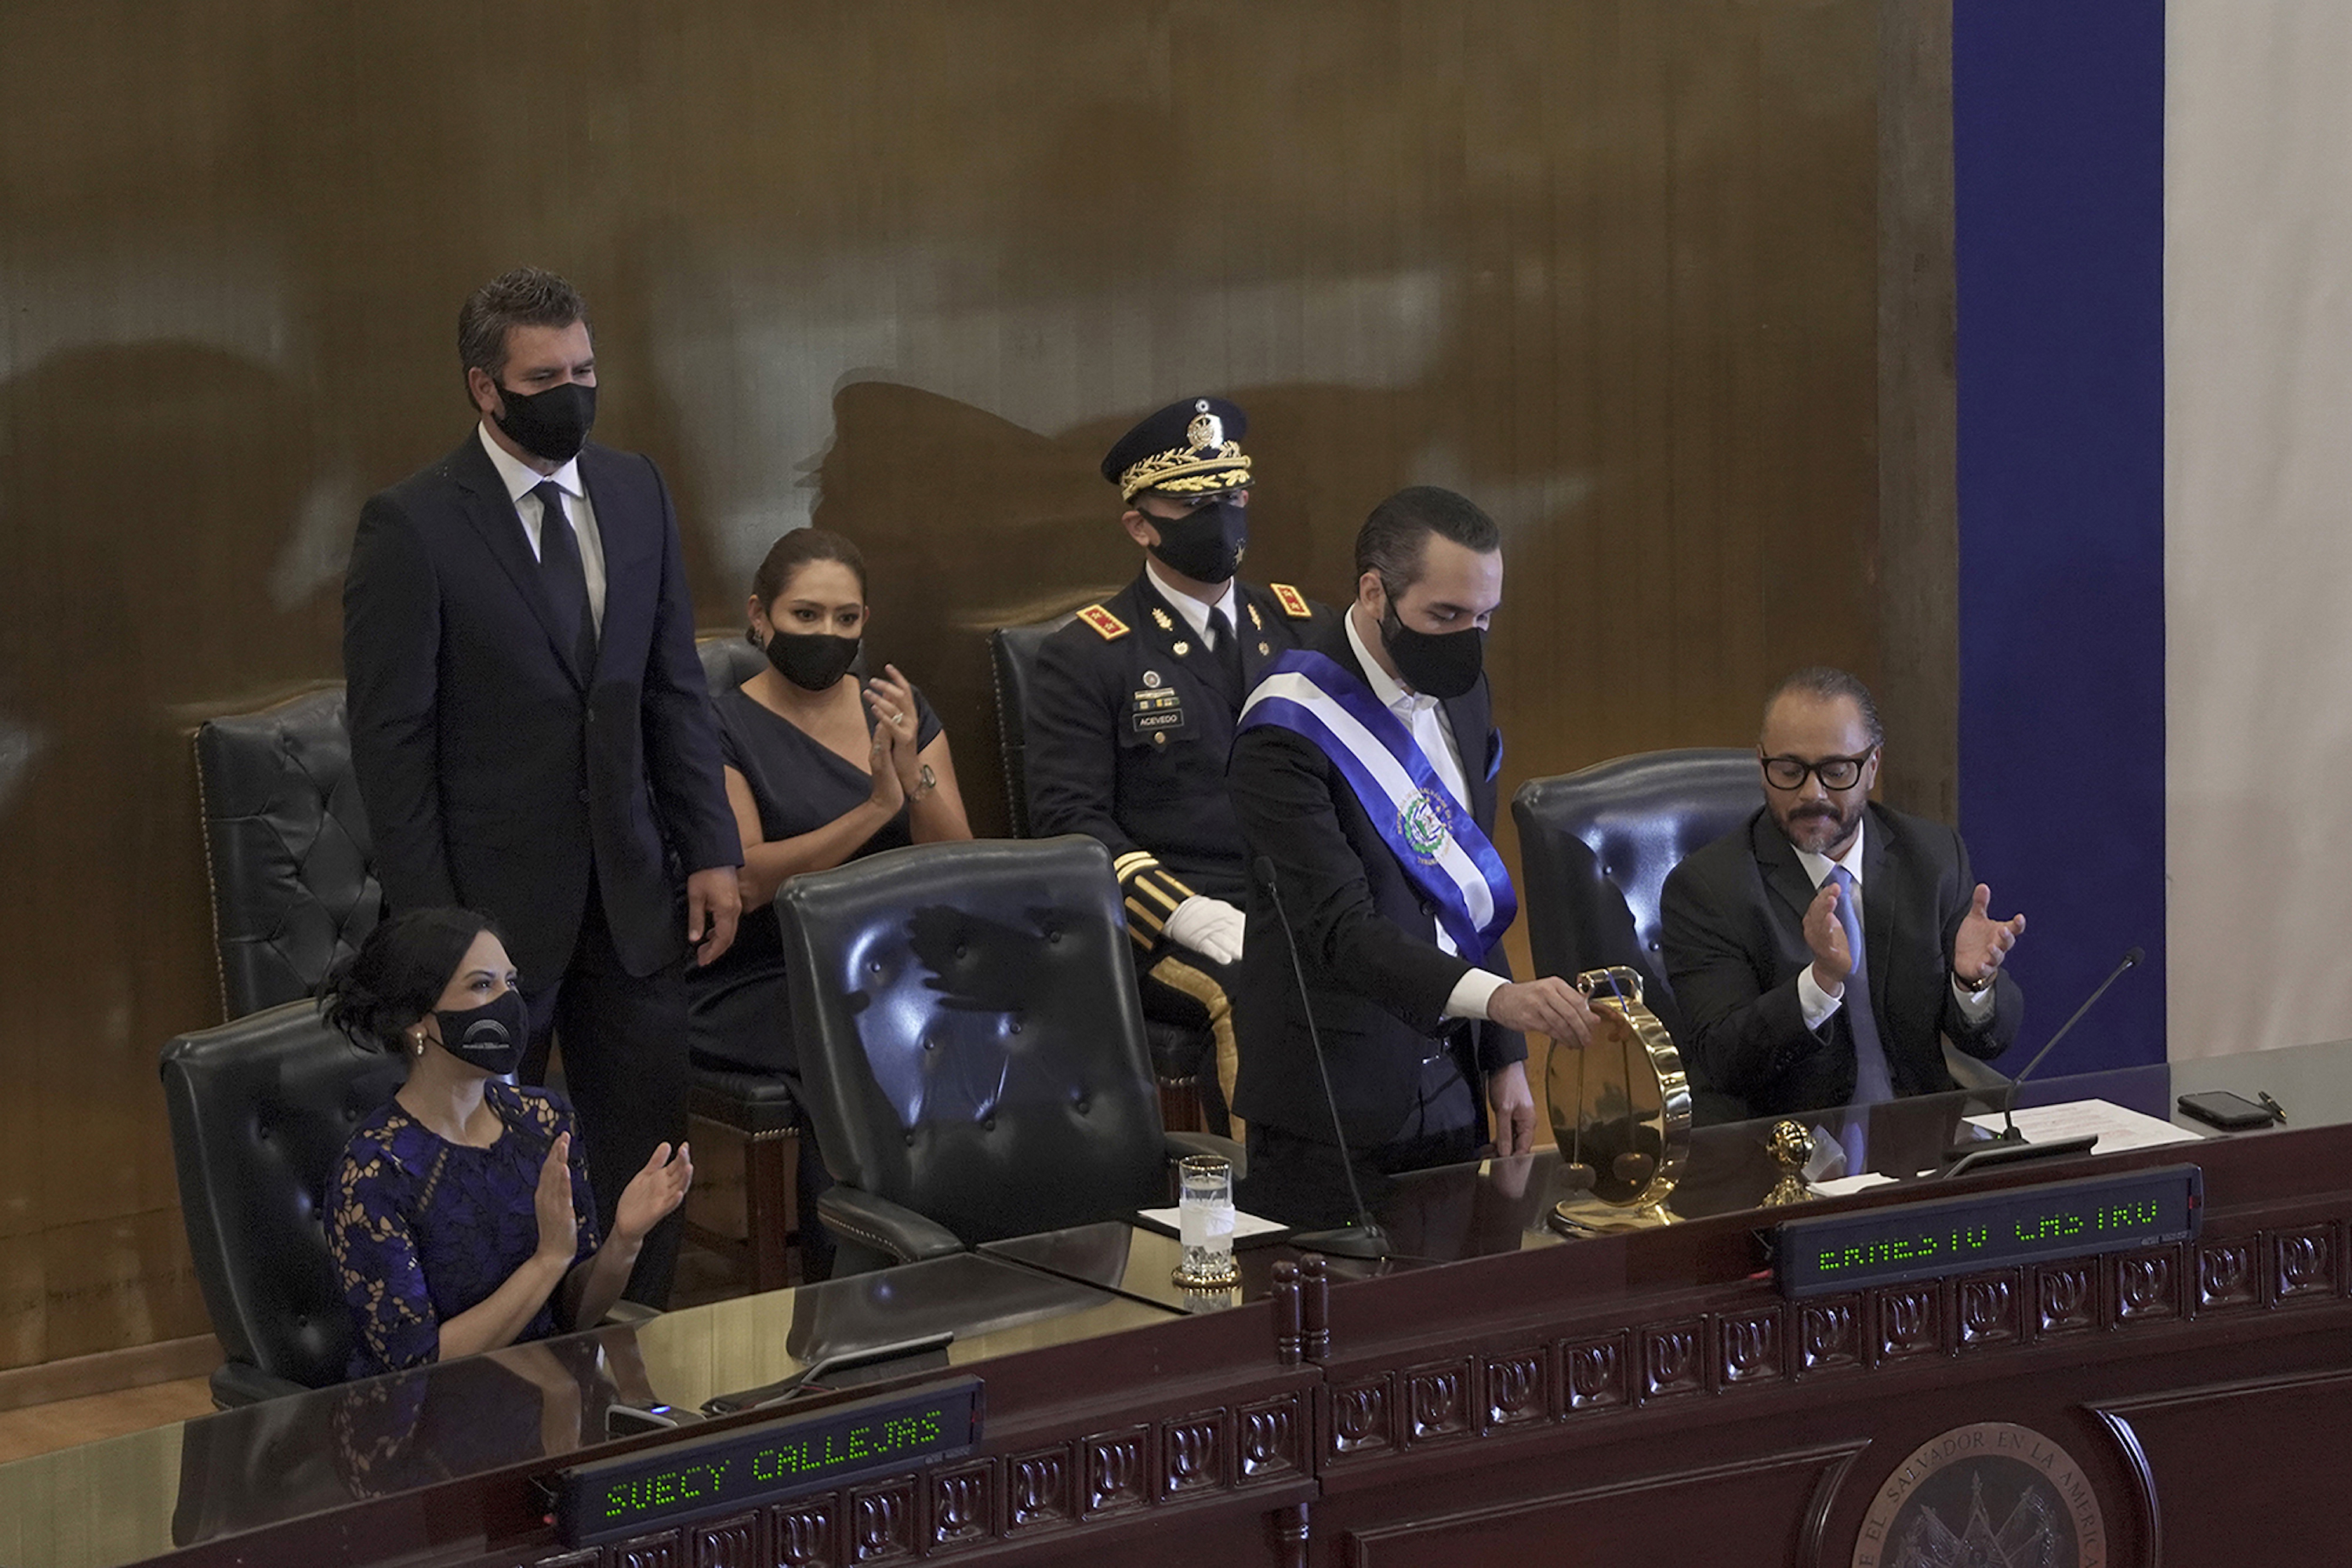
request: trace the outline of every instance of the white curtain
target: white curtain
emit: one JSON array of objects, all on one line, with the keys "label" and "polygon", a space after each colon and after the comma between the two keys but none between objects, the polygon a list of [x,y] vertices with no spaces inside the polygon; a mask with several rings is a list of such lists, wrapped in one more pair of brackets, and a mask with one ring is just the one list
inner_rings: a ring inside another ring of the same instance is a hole
[{"label": "white curtain", "polygon": [[2165,307],[2167,407],[2166,547],[2169,1051],[2174,1059],[2352,1037],[2352,5],[2336,0],[2170,0],[2168,11]]}]

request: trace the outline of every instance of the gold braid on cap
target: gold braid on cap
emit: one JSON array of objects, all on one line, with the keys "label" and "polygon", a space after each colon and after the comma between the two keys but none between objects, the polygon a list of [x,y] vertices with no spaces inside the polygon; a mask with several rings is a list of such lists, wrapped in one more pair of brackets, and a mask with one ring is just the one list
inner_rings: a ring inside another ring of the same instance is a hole
[{"label": "gold braid on cap", "polygon": [[1204,455],[1202,449],[1184,446],[1153,455],[1128,468],[1118,478],[1123,500],[1131,501],[1139,492],[1152,489],[1181,494],[1235,488],[1249,481],[1251,461],[1235,441],[1228,441]]}]

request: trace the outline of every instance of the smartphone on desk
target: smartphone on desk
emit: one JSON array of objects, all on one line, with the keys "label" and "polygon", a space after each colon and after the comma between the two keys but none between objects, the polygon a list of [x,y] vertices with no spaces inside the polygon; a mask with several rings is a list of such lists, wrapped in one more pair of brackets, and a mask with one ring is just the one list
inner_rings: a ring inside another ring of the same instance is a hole
[{"label": "smartphone on desk", "polygon": [[2178,1104],[2181,1111],[2222,1131],[2239,1131],[2268,1126],[2276,1120],[2276,1113],[2270,1108],[2225,1090],[2179,1095]]}]

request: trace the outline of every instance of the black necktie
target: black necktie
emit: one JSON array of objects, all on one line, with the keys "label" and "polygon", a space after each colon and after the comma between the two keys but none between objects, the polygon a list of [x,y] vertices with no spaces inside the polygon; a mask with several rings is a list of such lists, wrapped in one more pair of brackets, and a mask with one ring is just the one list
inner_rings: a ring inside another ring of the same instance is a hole
[{"label": "black necktie", "polygon": [[1214,651],[1224,671],[1229,697],[1238,704],[1244,694],[1244,668],[1241,647],[1233,625],[1221,605],[1212,609],[1207,623],[1214,640]]},{"label": "black necktie", "polygon": [[590,605],[582,556],[558,487],[551,480],[540,483],[530,493],[541,502],[540,556],[543,584],[562,642],[573,651],[579,671],[583,677],[594,668],[597,633]]}]

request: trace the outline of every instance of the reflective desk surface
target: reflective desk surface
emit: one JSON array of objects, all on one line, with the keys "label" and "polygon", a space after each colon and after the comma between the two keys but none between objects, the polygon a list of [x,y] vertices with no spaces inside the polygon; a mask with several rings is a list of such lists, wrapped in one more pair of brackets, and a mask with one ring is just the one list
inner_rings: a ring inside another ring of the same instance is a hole
[{"label": "reflective desk surface", "polygon": [[[9,1568],[105,1568],[344,1506],[538,1461],[573,1460],[607,1442],[606,1414],[613,1405],[698,1406],[710,1397],[772,1384],[835,1352],[955,1331],[946,1350],[875,1369],[888,1377],[1091,1340],[1266,1297],[1275,1263],[1302,1253],[1284,1239],[1240,1250],[1241,1286],[1207,1295],[1174,1288],[1175,1239],[1118,1221],[991,1244],[979,1253],[721,1303],[288,1398],[0,1467],[0,1564]],[[1565,1189],[1559,1152],[1547,1151],[1386,1179],[1366,1196],[1390,1233],[1396,1256],[1379,1261],[1332,1259],[1335,1281],[1416,1270],[1527,1249],[1569,1246],[1544,1223]],[[2220,1134],[2174,1111],[2178,1094],[2217,1088],[2278,1100],[2294,1128],[2352,1122],[2352,1041],[2029,1082],[2014,1095],[2020,1107],[2100,1098],[2209,1136],[2266,1137],[2267,1131]],[[1672,1207],[1688,1219],[1754,1208],[1779,1173],[1765,1149],[1774,1120],[1697,1129]],[[2000,1109],[1995,1092],[1964,1091],[1880,1106],[1871,1115],[1873,1163],[1892,1174],[1933,1169],[1966,1116]],[[1301,1224],[1345,1217],[1344,1195],[1276,1194],[1305,1205]]]},{"label": "reflective desk surface", "polygon": [[[1490,1160],[1370,1181],[1364,1198],[1391,1237],[1392,1255],[1379,1261],[1333,1258],[1328,1268],[1336,1282],[1567,1243],[1546,1222],[1555,1204],[1571,1194],[1560,1152],[1546,1147],[1528,1156]],[[2352,1041],[2145,1067],[2027,1082],[2013,1094],[2016,1109],[2097,1099],[2162,1120],[2204,1137],[2256,1137],[2277,1129],[2224,1134],[2176,1110],[2179,1094],[2227,1089],[2251,1100],[2266,1091],[2284,1107],[2293,1127],[2352,1123]],[[1269,1295],[1275,1264],[1304,1254],[1280,1237],[1244,1245],[1236,1253],[1241,1282],[1231,1290],[1206,1292],[1179,1289],[1171,1279],[1181,1250],[1173,1237],[1122,1222],[1110,1222],[987,1244],[982,1251],[1176,1311],[1206,1312]],[[1688,1159],[1668,1207],[1684,1219],[1755,1209],[1780,1175],[1767,1149],[1778,1117],[1695,1129]],[[1999,1112],[2010,1095],[1993,1090],[1961,1090],[1876,1107],[1869,1121],[1872,1169],[1898,1179],[1939,1170],[1946,1150],[1961,1140],[1964,1118]],[[1339,1225],[1350,1210],[1335,1163],[1326,1186],[1242,1194],[1243,1207],[1299,1225]],[[1837,1121],[1833,1111],[1801,1118],[1808,1124]]]},{"label": "reflective desk surface", "polygon": [[607,1442],[606,1414],[614,1404],[696,1408],[711,1396],[768,1385],[840,1351],[896,1343],[951,1329],[957,1336],[943,1351],[872,1369],[881,1374],[962,1367],[1029,1350],[1089,1340],[1169,1318],[1165,1310],[1008,1262],[966,1255],[689,1310],[298,1395],[0,1466],[0,1563],[8,1568],[105,1568],[346,1505],[539,1460],[571,1462]]}]

